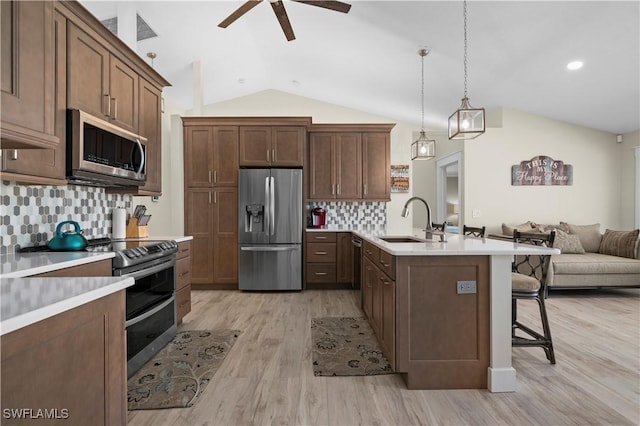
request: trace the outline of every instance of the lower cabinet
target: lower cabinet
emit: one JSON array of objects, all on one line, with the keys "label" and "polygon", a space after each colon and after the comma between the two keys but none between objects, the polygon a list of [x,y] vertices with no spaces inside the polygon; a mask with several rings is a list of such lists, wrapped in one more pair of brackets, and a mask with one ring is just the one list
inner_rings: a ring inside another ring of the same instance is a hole
[{"label": "lower cabinet", "polygon": [[38,409],[49,411],[49,415],[57,416],[43,421],[45,417],[30,419],[3,418],[2,424],[53,424],[58,422],[79,425],[124,425],[127,421],[126,393],[127,389],[125,322],[125,291],[122,290],[2,336],[1,371],[2,412],[9,410],[22,410],[23,415],[28,414],[25,410],[32,409],[31,415],[36,416]]},{"label": "lower cabinet", "polygon": [[106,259],[99,261],[85,264],[44,273],[34,275],[31,277],[103,277],[112,276],[112,259]]},{"label": "lower cabinet", "polygon": [[191,241],[185,241],[178,244],[178,251],[176,255],[176,319],[179,324],[182,321],[183,317],[191,311]]},{"label": "lower cabinet", "polygon": [[352,285],[353,251],[350,232],[308,232],[306,235],[306,245],[305,249],[306,257],[306,281],[308,287],[325,288],[349,287]]},{"label": "lower cabinet", "polygon": [[396,289],[395,276],[395,259],[390,254],[365,241],[364,249],[362,287],[364,310],[366,316],[373,330],[376,335],[382,351],[395,371],[396,347],[396,324],[395,320],[396,314],[396,304],[395,293]]}]

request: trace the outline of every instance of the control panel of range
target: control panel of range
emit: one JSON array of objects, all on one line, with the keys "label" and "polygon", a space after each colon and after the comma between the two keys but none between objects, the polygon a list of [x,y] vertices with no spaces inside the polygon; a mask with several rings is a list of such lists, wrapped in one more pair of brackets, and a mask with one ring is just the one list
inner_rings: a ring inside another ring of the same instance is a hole
[{"label": "control panel of range", "polygon": [[122,268],[142,263],[159,258],[172,255],[178,251],[178,244],[174,241],[170,240],[168,241],[160,241],[142,246],[129,248],[117,251],[113,263],[114,268]]}]

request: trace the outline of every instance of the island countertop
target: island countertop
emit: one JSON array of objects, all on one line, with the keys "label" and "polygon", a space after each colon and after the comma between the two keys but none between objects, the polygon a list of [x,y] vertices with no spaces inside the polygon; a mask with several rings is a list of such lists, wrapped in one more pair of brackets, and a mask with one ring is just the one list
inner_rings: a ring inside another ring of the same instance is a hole
[{"label": "island countertop", "polygon": [[30,276],[99,261],[113,258],[116,255],[112,252],[94,252],[76,251],[74,252],[46,252],[18,253],[3,255],[0,259],[0,276],[3,280],[9,278],[17,278]]},{"label": "island countertop", "polygon": [[135,281],[132,277],[64,277],[58,278],[49,277],[45,278],[3,278],[0,284],[0,336],[69,310],[126,288],[133,285]]}]

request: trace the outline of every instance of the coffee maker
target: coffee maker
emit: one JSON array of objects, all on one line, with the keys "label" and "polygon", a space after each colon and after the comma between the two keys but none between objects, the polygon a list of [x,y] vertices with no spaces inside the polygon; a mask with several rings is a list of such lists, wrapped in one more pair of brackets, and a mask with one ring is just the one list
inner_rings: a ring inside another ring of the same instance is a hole
[{"label": "coffee maker", "polygon": [[311,213],[312,221],[312,227],[315,228],[325,228],[326,226],[326,212],[323,208],[319,207],[315,207],[317,208],[312,209]]}]

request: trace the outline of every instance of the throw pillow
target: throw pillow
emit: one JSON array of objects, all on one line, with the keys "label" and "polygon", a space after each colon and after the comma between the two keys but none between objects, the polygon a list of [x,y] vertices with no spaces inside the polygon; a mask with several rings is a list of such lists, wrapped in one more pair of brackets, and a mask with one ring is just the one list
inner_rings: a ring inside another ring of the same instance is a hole
[{"label": "throw pillow", "polygon": [[534,230],[531,222],[529,221],[519,225],[506,225],[504,222],[502,225],[502,231],[503,235],[512,236],[513,236],[513,231],[517,229],[520,232],[533,232]]},{"label": "throw pillow", "polygon": [[587,225],[578,225],[568,224],[569,233],[577,235],[585,251],[595,253],[599,252],[600,244],[602,236],[600,232],[600,225],[598,222],[597,224]]},{"label": "throw pillow", "polygon": [[614,231],[607,228],[604,235],[603,235],[599,250],[599,253],[604,254],[629,258],[635,258],[635,249],[640,231],[639,229],[632,231]]},{"label": "throw pillow", "polygon": [[561,253],[570,254],[568,253],[577,254],[584,254],[585,250],[582,245],[577,235],[568,234],[559,229],[555,229],[556,235],[554,241],[553,247],[561,250]]}]

